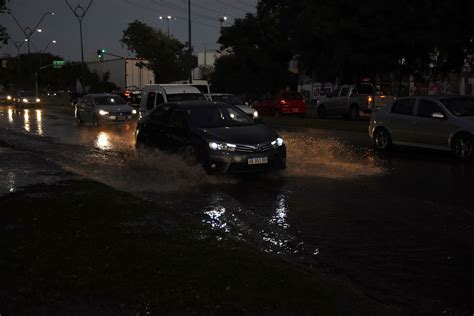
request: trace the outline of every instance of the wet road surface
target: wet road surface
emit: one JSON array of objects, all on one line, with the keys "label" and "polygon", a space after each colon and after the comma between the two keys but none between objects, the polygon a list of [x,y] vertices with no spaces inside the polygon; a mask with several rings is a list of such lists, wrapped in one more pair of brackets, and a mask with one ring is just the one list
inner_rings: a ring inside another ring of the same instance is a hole
[{"label": "wet road surface", "polygon": [[[282,131],[288,148],[289,169],[276,175],[242,178],[209,176],[198,166],[188,165],[179,157],[158,152],[145,152],[137,156],[134,149],[134,125],[97,127],[75,127],[71,108],[45,107],[41,109],[18,109],[5,106],[0,108],[0,144],[7,143],[14,148],[0,147],[1,173],[0,194],[14,191],[35,181],[51,181],[67,175],[51,166],[58,163],[64,170],[107,184],[182,212],[194,213],[213,229],[225,232],[227,237],[243,240],[265,251],[279,254],[318,267],[324,272],[348,278],[370,296],[388,304],[393,304],[412,314],[471,315],[474,311],[474,205],[472,198],[473,163],[458,162],[445,153],[401,148],[388,156],[381,157],[371,152],[369,139],[365,134],[345,132],[319,131],[306,132]],[[22,157],[22,151],[26,151],[37,159]]]}]

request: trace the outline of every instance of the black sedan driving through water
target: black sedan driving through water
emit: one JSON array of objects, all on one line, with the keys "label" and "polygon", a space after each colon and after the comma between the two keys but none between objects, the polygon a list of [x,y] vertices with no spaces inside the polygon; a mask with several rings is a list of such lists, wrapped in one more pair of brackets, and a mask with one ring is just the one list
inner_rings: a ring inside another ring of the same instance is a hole
[{"label": "black sedan driving through water", "polygon": [[137,127],[136,136],[137,148],[145,147],[174,152],[192,152],[195,157],[209,173],[241,173],[277,170],[286,168],[286,149],[283,139],[274,131],[262,124],[254,121],[238,108],[225,103],[200,101],[194,102],[186,102],[168,103],[160,106],[140,120]]}]

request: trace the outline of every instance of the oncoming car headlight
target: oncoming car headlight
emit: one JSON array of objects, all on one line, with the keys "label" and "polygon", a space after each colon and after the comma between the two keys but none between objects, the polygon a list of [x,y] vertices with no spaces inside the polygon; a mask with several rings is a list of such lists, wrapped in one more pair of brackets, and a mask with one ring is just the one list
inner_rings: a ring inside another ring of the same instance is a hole
[{"label": "oncoming car headlight", "polygon": [[137,114],[137,110],[133,109],[132,112],[132,114],[135,114],[133,115]]},{"label": "oncoming car headlight", "polygon": [[9,101],[13,99],[12,98],[9,94],[7,97],[7,101],[8,99]]},{"label": "oncoming car headlight", "polygon": [[235,151],[236,147],[237,146],[233,144],[214,142],[209,142],[209,148],[216,151],[228,151],[232,152]]},{"label": "oncoming car headlight", "polygon": [[279,137],[280,138],[278,138],[274,141],[271,143],[274,147],[279,147],[283,146],[284,142],[284,140],[283,139]]},{"label": "oncoming car headlight", "polygon": [[28,99],[25,98],[23,99],[22,100],[23,103],[28,103]]},{"label": "oncoming car headlight", "polygon": [[258,119],[259,117],[258,111],[254,111],[253,116],[254,119]]},{"label": "oncoming car headlight", "polygon": [[102,116],[108,115],[110,113],[108,112],[103,110],[99,110],[99,114]]},{"label": "oncoming car headlight", "polygon": [[41,100],[38,98],[36,98],[36,102],[39,103],[40,103]]}]

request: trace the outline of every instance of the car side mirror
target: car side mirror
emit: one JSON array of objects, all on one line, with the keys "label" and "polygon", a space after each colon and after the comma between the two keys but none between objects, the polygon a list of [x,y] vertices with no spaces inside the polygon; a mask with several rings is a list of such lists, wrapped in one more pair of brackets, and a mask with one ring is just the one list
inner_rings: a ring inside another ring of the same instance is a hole
[{"label": "car side mirror", "polygon": [[446,117],[443,113],[437,112],[436,112],[432,114],[432,118],[439,119],[446,119]]}]

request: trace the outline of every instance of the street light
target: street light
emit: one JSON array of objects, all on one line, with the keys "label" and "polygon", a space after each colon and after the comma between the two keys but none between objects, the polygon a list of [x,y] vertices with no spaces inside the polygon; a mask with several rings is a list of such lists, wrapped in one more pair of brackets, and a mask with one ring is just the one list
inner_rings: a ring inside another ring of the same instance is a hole
[{"label": "street light", "polygon": [[167,34],[169,38],[170,36],[170,20],[176,20],[176,18],[169,15],[167,16],[159,16],[159,19],[162,20],[166,20],[167,22]]},{"label": "street light", "polygon": [[79,23],[80,33],[81,56],[82,70],[82,84],[84,94],[85,92],[85,67],[84,56],[83,39],[83,35],[82,22],[86,15],[94,0],[90,0],[89,3],[86,8],[83,7],[79,4],[74,8],[71,6],[68,0],[64,0],[77,19]]},{"label": "street light", "polygon": [[226,17],[228,16],[221,16],[223,17],[219,17],[218,20],[220,22],[220,26],[222,29],[224,22],[226,22],[228,18]]},{"label": "street light", "polygon": [[41,53],[45,53],[51,44],[56,44],[57,42],[56,40],[52,40],[50,41],[49,41],[45,48],[41,51],[39,52]]},{"label": "street light", "polygon": [[27,42],[28,51],[29,67],[29,82],[31,85],[31,73],[32,75],[31,68],[31,43],[32,45],[31,39],[35,32],[41,32],[43,31],[39,27],[47,15],[55,15],[55,13],[54,12],[50,12],[44,13],[34,28],[27,26],[26,27],[22,27],[15,15],[9,10],[8,12],[11,17],[12,15],[12,17],[17,25],[21,30],[25,36],[25,42]]}]

